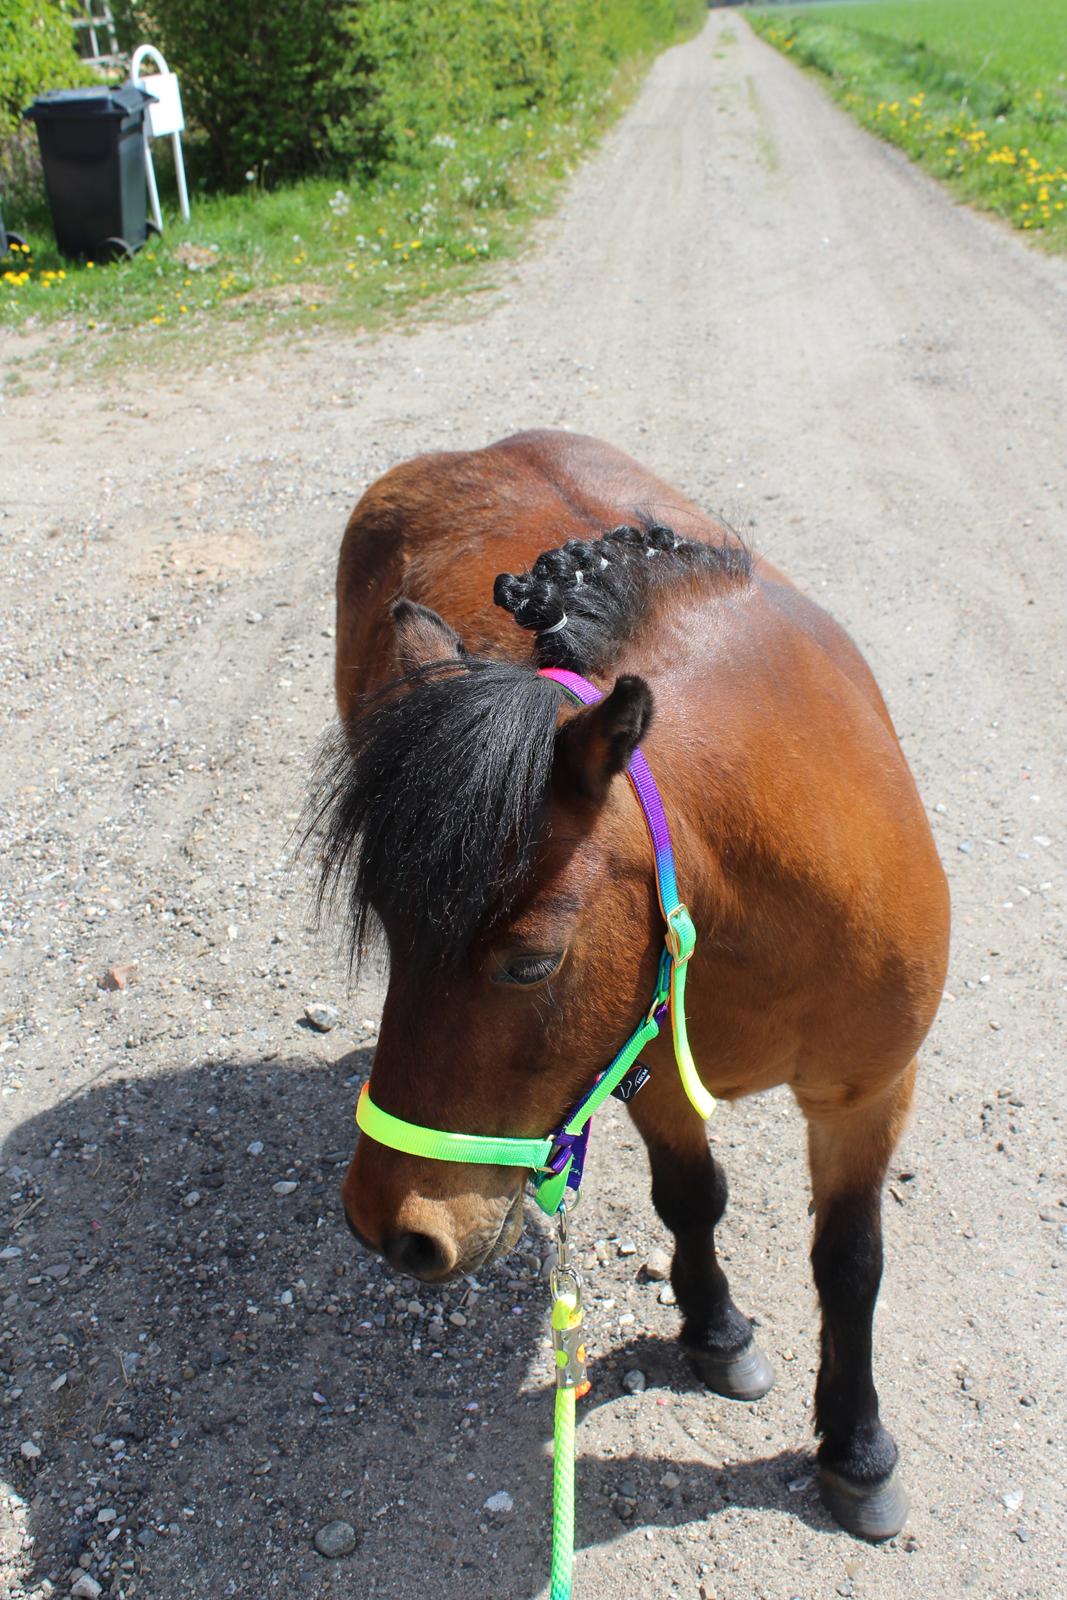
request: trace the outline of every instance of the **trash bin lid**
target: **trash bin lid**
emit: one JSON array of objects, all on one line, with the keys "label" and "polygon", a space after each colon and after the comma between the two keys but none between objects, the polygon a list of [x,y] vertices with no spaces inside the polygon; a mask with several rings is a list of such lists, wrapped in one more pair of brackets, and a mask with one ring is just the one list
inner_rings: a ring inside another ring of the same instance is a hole
[{"label": "trash bin lid", "polygon": [[140,110],[157,97],[139,86],[128,84],[117,88],[94,86],[46,91],[38,95],[23,114],[28,119],[45,121],[62,118],[113,117],[124,118]]}]

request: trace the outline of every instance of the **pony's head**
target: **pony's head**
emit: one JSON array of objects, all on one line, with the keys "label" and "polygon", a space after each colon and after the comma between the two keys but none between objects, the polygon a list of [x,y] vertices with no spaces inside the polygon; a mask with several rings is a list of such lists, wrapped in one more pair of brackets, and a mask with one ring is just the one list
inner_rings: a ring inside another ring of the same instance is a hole
[{"label": "pony's head", "polygon": [[[440,615],[404,600],[393,608],[400,677],[349,720],[327,761],[314,809],[321,852],[323,893],[345,895],[354,957],[375,931],[389,944],[389,982],[372,1076],[374,1102],[386,1113],[429,1128],[494,1136],[543,1137],[559,1125],[648,1008],[663,937],[644,824],[621,775],[652,721],[652,692],[640,676],[604,673],[639,604],[643,613],[652,581],[649,549],[673,556],[676,567],[743,568],[742,553],[682,544],[662,529],[645,527],[547,553],[528,575],[497,579],[495,597],[538,635],[534,662],[523,664],[473,657]],[[356,1235],[402,1270],[431,1281],[470,1271],[513,1246],[520,1232],[525,1171],[408,1156],[363,1135],[343,1185],[345,1212]],[[597,705],[572,710],[559,685],[536,670],[551,663],[609,679]]]}]

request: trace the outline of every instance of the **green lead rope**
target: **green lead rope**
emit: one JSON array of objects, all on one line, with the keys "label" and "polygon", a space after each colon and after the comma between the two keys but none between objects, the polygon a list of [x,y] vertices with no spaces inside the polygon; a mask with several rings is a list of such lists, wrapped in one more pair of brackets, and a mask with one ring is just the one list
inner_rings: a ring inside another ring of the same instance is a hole
[{"label": "green lead rope", "polygon": [[575,1516],[576,1392],[573,1388],[557,1387],[555,1399],[552,1510],[553,1515],[550,1600],[570,1600],[572,1588]]}]

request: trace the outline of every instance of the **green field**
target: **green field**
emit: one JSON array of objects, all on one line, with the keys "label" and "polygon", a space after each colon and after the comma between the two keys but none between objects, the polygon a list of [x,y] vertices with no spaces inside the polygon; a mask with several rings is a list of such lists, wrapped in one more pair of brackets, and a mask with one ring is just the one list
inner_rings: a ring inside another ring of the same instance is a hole
[{"label": "green field", "polygon": [[1039,238],[1048,248],[1067,251],[1067,0],[875,0],[869,4],[761,7],[749,13],[754,28],[774,47],[826,78],[838,99],[860,122],[901,148],[965,199],[994,211]]}]

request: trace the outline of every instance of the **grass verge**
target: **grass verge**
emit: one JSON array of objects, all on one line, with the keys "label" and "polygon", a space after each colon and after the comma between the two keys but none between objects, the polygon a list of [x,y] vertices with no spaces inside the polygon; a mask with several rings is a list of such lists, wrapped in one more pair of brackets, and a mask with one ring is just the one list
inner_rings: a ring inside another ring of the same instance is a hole
[{"label": "grass verge", "polygon": [[[217,341],[277,328],[297,334],[326,326],[352,331],[374,327],[485,281],[485,264],[513,255],[525,239],[531,222],[548,209],[562,181],[631,100],[653,55],[640,54],[556,113],[533,110],[482,127],[442,129],[433,141],[432,158],[411,169],[397,164],[366,185],[315,178],[270,191],[252,186],[242,195],[192,195],[192,220],[183,225],[166,205],[168,173],[160,171],[166,228],[130,261],[75,263],[58,256],[44,205],[26,215],[6,214],[7,225],[23,233],[28,245],[0,262],[0,327],[49,330],[50,355],[63,349],[91,365],[174,351],[184,361],[217,349]],[[158,168],[169,146],[160,140],[153,149]]]},{"label": "grass verge", "polygon": [[882,0],[869,4],[760,8],[748,13],[754,29],[773,46],[826,79],[836,97],[861,123],[900,148],[966,200],[1002,216],[1052,251],[1067,251],[1067,6],[1056,0]]}]

